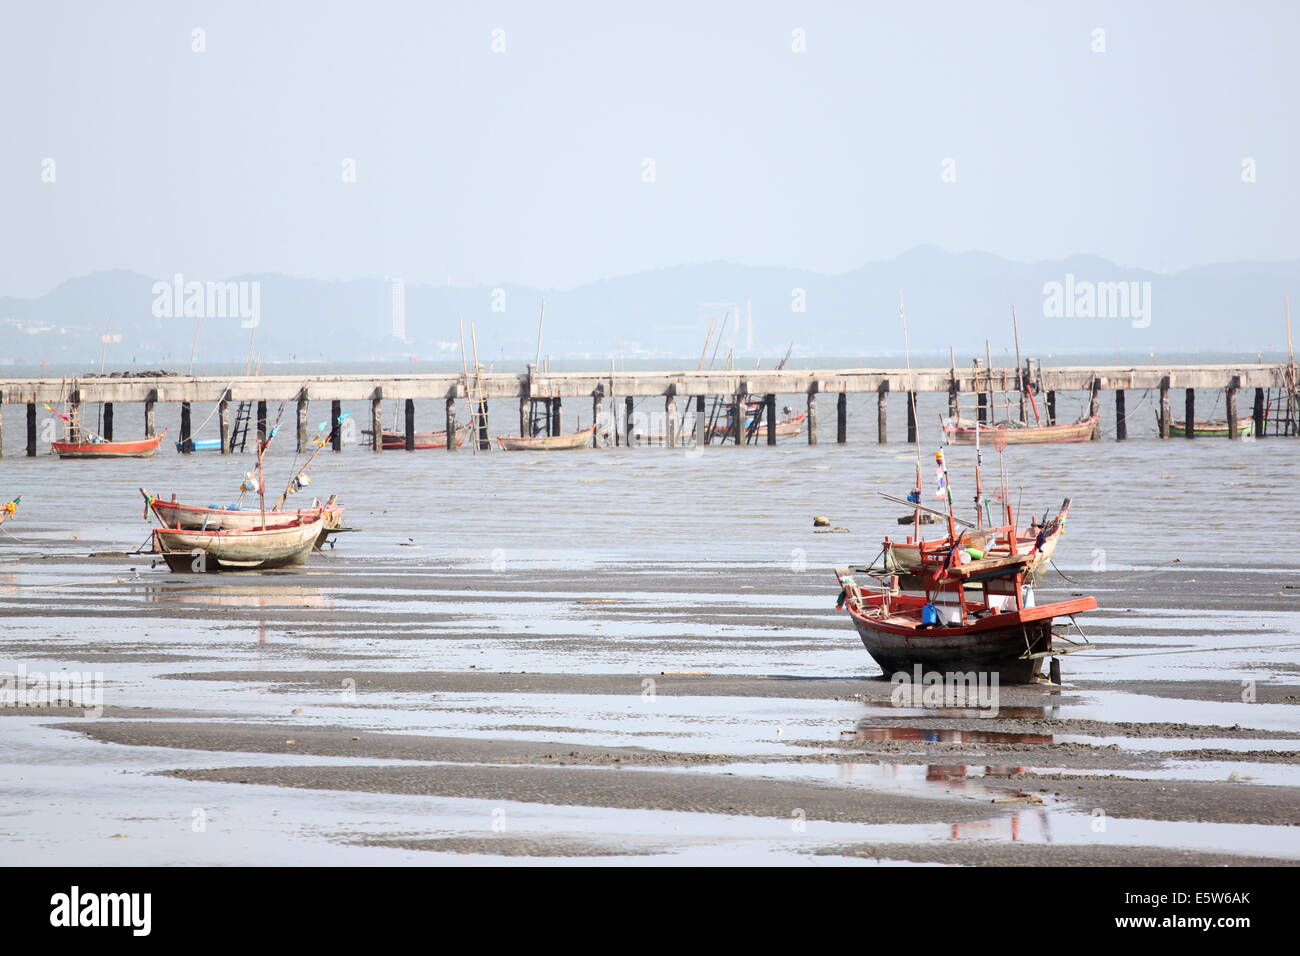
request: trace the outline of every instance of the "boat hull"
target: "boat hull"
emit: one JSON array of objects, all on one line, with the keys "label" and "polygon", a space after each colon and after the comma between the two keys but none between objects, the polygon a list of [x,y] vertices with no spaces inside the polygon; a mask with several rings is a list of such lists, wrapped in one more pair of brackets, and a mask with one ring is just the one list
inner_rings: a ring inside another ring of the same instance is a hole
[{"label": "boat hull", "polygon": [[[170,530],[219,531],[243,531],[260,529],[263,520],[261,510],[213,509],[154,498],[150,503],[150,508],[161,525]],[[266,523],[276,525],[293,521],[309,521],[319,515],[324,519],[319,539],[320,544],[332,532],[342,526],[342,506],[331,501],[320,507],[283,511],[267,512]]]},{"label": "boat hull", "polygon": [[[776,435],[778,439],[791,437],[799,435],[808,416],[806,412],[790,418],[779,420],[776,424]],[[726,441],[732,437],[731,429],[724,425],[714,425],[712,432],[712,441]],[[760,421],[754,431],[757,441],[762,442],[766,441],[767,430],[766,421]],[[742,432],[742,442],[746,433]]]},{"label": "boat hull", "polygon": [[313,519],[269,527],[265,530],[219,531],[191,531],[159,528],[153,530],[153,551],[162,557],[172,571],[194,573],[228,571],[265,570],[305,564],[319,537],[324,523],[324,516],[318,515]]},{"label": "boat hull", "polygon": [[[1005,441],[1006,444],[1075,443],[1091,441],[1099,417],[1095,416],[1078,422],[1065,424],[1013,427],[980,425],[978,429],[980,443]],[[943,422],[945,438],[949,444],[964,445],[974,445],[976,441],[976,429],[974,423],[949,419]]]},{"label": "boat hull", "polygon": [[1041,668],[1041,659],[1023,659],[1025,654],[1051,650],[1051,619],[1046,619],[970,633],[945,633],[962,630],[940,628],[904,635],[880,628],[857,614],[852,614],[854,623],[865,648],[887,677],[902,671],[910,676],[918,665],[926,672],[945,674],[970,673],[997,675],[999,684],[1030,684]]},{"label": "boat hull", "polygon": [[[414,450],[446,450],[447,440],[446,430],[438,432],[414,433]],[[381,446],[383,450],[406,450],[406,436],[404,431],[386,430],[381,433]],[[462,447],[472,427],[472,423],[456,428],[456,447]],[[373,437],[373,431],[365,430],[362,434]]]},{"label": "boat hull", "polygon": [[500,450],[549,451],[582,449],[590,446],[596,426],[594,424],[586,430],[568,435],[552,436],[539,436],[534,438],[498,436],[497,440]]},{"label": "boat hull", "polygon": [[56,441],[51,443],[53,452],[61,459],[132,458],[145,458],[153,456],[165,436],[165,432],[154,437],[134,441],[90,442]]},{"label": "boat hull", "polygon": [[[1227,421],[1213,420],[1202,422],[1196,422],[1194,428],[1195,437],[1229,437],[1229,427]],[[1254,421],[1253,417],[1238,418],[1237,429],[1237,438],[1242,438],[1254,436]],[[1186,419],[1181,420],[1171,420],[1169,432],[1171,437],[1186,437]]]}]

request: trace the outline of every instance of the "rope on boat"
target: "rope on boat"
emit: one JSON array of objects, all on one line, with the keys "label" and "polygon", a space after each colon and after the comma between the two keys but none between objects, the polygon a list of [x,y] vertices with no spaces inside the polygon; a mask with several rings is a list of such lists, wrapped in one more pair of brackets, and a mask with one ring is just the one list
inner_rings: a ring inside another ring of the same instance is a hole
[{"label": "rope on boat", "polygon": [[1256,645],[1233,647],[1190,648],[1175,650],[1128,653],[1129,654],[1103,654],[1093,655],[1093,657],[1109,659],[1119,659],[1150,656],[1161,656],[1197,653],[1212,653],[1226,651],[1268,650],[1288,650],[1300,648],[1300,644]]}]

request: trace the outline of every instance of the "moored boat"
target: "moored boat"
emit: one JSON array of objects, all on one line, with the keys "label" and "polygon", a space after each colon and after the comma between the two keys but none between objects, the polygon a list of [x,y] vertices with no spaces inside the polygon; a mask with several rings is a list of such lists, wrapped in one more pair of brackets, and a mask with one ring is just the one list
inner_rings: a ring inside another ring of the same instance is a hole
[{"label": "moored boat", "polygon": [[[447,449],[447,434],[445,430],[436,432],[418,432],[414,434],[414,450],[430,450]],[[406,432],[386,429],[381,432],[381,446],[383,450],[404,450],[406,446]],[[473,427],[473,423],[466,423],[456,429],[455,435],[456,447],[461,447]],[[373,430],[362,430],[363,436],[373,436]],[[364,445],[369,446],[371,441],[366,441]]]},{"label": "moored boat", "polygon": [[582,449],[590,446],[597,426],[594,424],[585,430],[567,435],[529,437],[497,436],[498,447],[503,450],[549,451]]},{"label": "moored boat", "polygon": [[53,452],[61,459],[134,458],[145,458],[153,456],[166,434],[165,430],[158,435],[134,441],[122,441],[94,440],[87,438],[51,442]]},{"label": "moored boat", "polygon": [[273,525],[275,513],[269,513],[267,526],[253,529],[225,530],[185,530],[170,528],[154,528],[152,537],[153,552],[161,556],[171,570],[181,572],[206,572],[244,570],[263,570],[304,564],[321,535],[325,519],[324,514],[319,512],[305,519],[295,518]]},{"label": "moored boat", "polygon": [[983,442],[1004,442],[1008,444],[1072,443],[1091,441],[1099,416],[1091,416],[1072,423],[1048,425],[1006,421],[993,424],[982,424],[972,420],[950,417],[943,420],[943,431],[948,444],[975,445],[977,429]]},{"label": "moored boat", "polygon": [[[1230,436],[1229,422],[1225,419],[1212,419],[1210,420],[1194,420],[1194,436],[1199,437],[1221,437],[1226,438]],[[1254,419],[1250,416],[1245,416],[1237,419],[1237,438],[1254,437]],[[1171,419],[1169,433],[1171,437],[1186,437],[1186,419]]]},{"label": "moored boat", "polygon": [[[143,488],[139,490],[146,500],[146,517],[150,510],[164,528],[175,530],[224,531],[260,529],[263,519],[261,508],[242,508],[235,506],[200,506],[180,503],[174,494],[169,501],[150,494]],[[342,526],[342,507],[332,495],[324,504],[316,503],[312,507],[285,511],[273,510],[265,513],[265,520],[272,525],[294,520],[308,520],[317,515],[322,515],[324,520],[319,537],[318,546],[332,533]]]}]

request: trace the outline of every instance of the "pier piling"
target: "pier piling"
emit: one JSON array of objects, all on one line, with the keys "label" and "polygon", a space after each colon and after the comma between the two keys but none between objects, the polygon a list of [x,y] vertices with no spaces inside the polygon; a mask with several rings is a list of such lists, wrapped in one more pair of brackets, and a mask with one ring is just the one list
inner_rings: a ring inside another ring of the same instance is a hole
[{"label": "pier piling", "polygon": [[603,394],[600,390],[593,391],[592,402],[592,421],[597,427],[592,436],[592,448],[599,447],[599,434],[600,430],[599,426],[601,418],[603,399]]},{"label": "pier piling", "polygon": [[907,443],[911,444],[915,444],[917,440],[916,401],[916,392],[910,390],[907,394]]},{"label": "pier piling", "polygon": [[371,451],[378,453],[383,451],[383,422],[382,399],[382,390],[376,388],[371,400]]},{"label": "pier piling", "polygon": [[847,394],[844,390],[837,395],[837,444],[845,445],[847,438]]},{"label": "pier piling", "polygon": [[560,397],[556,396],[550,400],[551,413],[550,422],[551,425],[550,434],[554,436],[562,435],[562,403]]},{"label": "pier piling", "polygon": [[817,414],[816,391],[811,389],[807,394],[807,418],[806,422],[807,432],[807,441],[809,445],[814,445],[818,444],[817,428]]},{"label": "pier piling", "polygon": [[731,397],[731,419],[733,444],[740,445],[744,442],[745,415],[745,393],[737,393]]},{"label": "pier piling", "polygon": [[707,421],[705,411],[705,396],[699,394],[695,399],[695,442],[697,447],[702,449],[708,442],[707,427]]},{"label": "pier piling", "polygon": [[1100,410],[1100,398],[1101,382],[1100,378],[1094,377],[1091,386],[1091,392],[1089,408],[1089,416],[1098,419],[1093,428],[1091,440],[1099,440],[1100,436],[1100,419],[1098,418]]},{"label": "pier piling", "polygon": [[26,453],[27,457],[36,457],[37,424],[36,405],[29,402],[27,405],[27,417]]},{"label": "pier piling", "polygon": [[158,396],[157,390],[155,389],[149,392],[144,404],[145,432],[146,437],[152,437],[156,434],[155,417],[155,406]]},{"label": "pier piling", "polygon": [[[447,396],[445,401],[446,443],[446,451],[457,451],[457,418],[455,396]],[[408,399],[412,412],[413,419],[414,405],[413,400]],[[413,445],[415,435],[411,434],[411,444]]]},{"label": "pier piling", "polygon": [[309,443],[308,430],[308,390],[304,388],[299,391],[296,402],[296,426],[297,452],[302,452]]},{"label": "pier piling", "polygon": [[1237,394],[1236,379],[1234,378],[1233,383],[1228,386],[1225,391],[1226,409],[1228,425],[1228,438],[1234,440],[1238,437],[1237,414]]},{"label": "pier piling", "polygon": [[[229,412],[228,407],[230,392],[226,390],[219,401],[218,406],[218,420],[220,447],[220,454],[225,455],[229,454]],[[299,437],[299,445],[301,445],[301,437]],[[301,436],[301,428],[298,435]]]},{"label": "pier piling", "polygon": [[769,445],[777,445],[776,426],[776,394],[768,393],[765,397],[766,416],[767,428],[767,438],[766,443]]},{"label": "pier piling", "polygon": [[1055,390],[1049,390],[1046,394],[1046,407],[1047,423],[1050,425],[1056,425],[1056,394]]},{"label": "pier piling", "polygon": [[1265,437],[1264,432],[1265,400],[1264,389],[1256,387],[1255,392],[1253,412],[1254,426],[1254,434],[1256,438],[1261,438]]},{"label": "pier piling", "polygon": [[1192,440],[1195,436],[1195,391],[1192,387],[1185,390],[1185,437]]},{"label": "pier piling", "polygon": [[634,437],[634,428],[633,424],[634,412],[634,398],[628,395],[625,400],[624,431],[625,429],[624,442],[625,446],[630,447],[633,445]]},{"label": "pier piling", "polygon": [[670,393],[665,400],[666,429],[665,434],[665,440],[667,447],[672,448],[676,447],[678,426],[676,398],[674,394]]},{"label": "pier piling", "polygon": [[[403,407],[405,432],[404,437],[404,449],[408,451],[415,451],[415,404],[413,399],[408,398],[404,400],[404,409]],[[454,423],[454,414],[452,420]]]},{"label": "pier piling", "polygon": [[1126,402],[1124,389],[1118,389],[1115,394],[1116,414],[1116,441],[1124,441],[1127,437],[1127,427],[1125,406]]},{"label": "pier piling", "polygon": [[265,443],[267,432],[267,403],[265,399],[257,401],[256,412],[256,433],[259,446]]},{"label": "pier piling", "polygon": [[1171,411],[1170,394],[1171,380],[1169,376],[1164,376],[1161,380],[1159,387],[1160,399],[1160,438],[1164,440],[1170,438],[1170,427]]},{"label": "pier piling", "polygon": [[[338,420],[341,414],[341,402],[337,399],[331,401],[331,413],[330,417],[331,429],[331,444],[333,452],[342,452],[342,426]],[[259,435],[264,431],[264,402],[259,402],[258,407],[259,421],[258,419]]]},{"label": "pier piling", "polygon": [[877,390],[878,420],[878,444],[887,444],[887,410],[888,382],[882,382]]},{"label": "pier piling", "polygon": [[103,411],[103,423],[102,434],[105,439],[109,441],[113,441],[113,403],[107,402],[102,405]]},{"label": "pier piling", "polygon": [[190,402],[181,402],[181,409],[180,440],[182,454],[187,454],[191,453],[193,449],[192,442],[192,429],[191,406]]}]

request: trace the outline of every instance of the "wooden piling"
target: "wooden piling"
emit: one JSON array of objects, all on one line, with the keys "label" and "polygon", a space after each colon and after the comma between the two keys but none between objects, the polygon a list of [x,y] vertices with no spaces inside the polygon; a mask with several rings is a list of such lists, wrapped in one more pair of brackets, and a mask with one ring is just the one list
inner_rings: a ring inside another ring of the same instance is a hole
[{"label": "wooden piling", "polygon": [[1256,438],[1261,438],[1265,437],[1265,400],[1264,389],[1256,387],[1255,392],[1253,413],[1254,425],[1254,434]]},{"label": "wooden piling", "polygon": [[264,400],[258,400],[256,410],[256,432],[259,445],[263,444],[266,440],[267,428],[267,402]]},{"label": "wooden piling", "polygon": [[181,406],[180,440],[182,454],[188,454],[193,451],[192,436],[191,403],[182,401]]},{"label": "wooden piling", "polygon": [[696,447],[703,448],[708,442],[707,429],[708,425],[705,410],[705,396],[699,394],[695,399],[695,415]]},{"label": "wooden piling", "polygon": [[563,434],[562,417],[562,403],[560,397],[556,396],[550,400],[551,408],[551,435],[557,436]]},{"label": "wooden piling", "polygon": [[526,395],[520,397],[519,402],[519,433],[521,437],[531,437],[531,412],[532,400]]},{"label": "wooden piling", "polygon": [[599,391],[593,392],[592,403],[592,422],[598,426],[592,435],[592,447],[595,448],[599,447],[599,434],[600,430],[599,426],[601,417],[602,408],[603,394]]},{"label": "wooden piling", "polygon": [[883,381],[878,388],[878,444],[887,444],[887,400],[889,387],[887,381]]},{"label": "wooden piling", "polygon": [[634,413],[634,398],[630,395],[625,397],[624,433],[624,446],[631,447],[634,441],[634,427],[633,423]]},{"label": "wooden piling", "polygon": [[776,425],[776,398],[775,394],[769,393],[765,395],[765,402],[767,426],[767,438],[766,443],[771,446],[777,444]]},{"label": "wooden piling", "polygon": [[230,392],[226,389],[218,403],[218,420],[220,448],[220,454],[225,455],[229,454],[229,412],[228,407]]},{"label": "wooden piling", "polygon": [[1195,436],[1195,389],[1188,387],[1185,391],[1185,437],[1192,440]]},{"label": "wooden piling", "polygon": [[[457,422],[456,403],[454,395],[450,395],[445,399],[446,445],[446,451],[457,451]],[[412,420],[414,416],[414,401],[407,399],[411,406]],[[410,443],[414,444],[414,435],[412,434]]]},{"label": "wooden piling", "polygon": [[914,445],[917,441],[916,402],[917,393],[912,391],[907,392],[907,442]]},{"label": "wooden piling", "polygon": [[1159,385],[1160,400],[1160,439],[1165,440],[1169,438],[1170,434],[1171,407],[1170,400],[1170,376],[1163,376]]},{"label": "wooden piling", "polygon": [[[337,399],[331,401],[331,410],[330,419],[332,439],[331,443],[333,452],[342,452],[342,426],[338,421],[341,411],[341,402]],[[264,414],[264,402],[259,402],[259,416]],[[263,423],[260,427],[265,427]]]},{"label": "wooden piling", "polygon": [[376,389],[371,399],[371,451],[378,453],[383,451],[382,437],[383,429],[382,394],[381,389]]},{"label": "wooden piling", "polygon": [[1127,427],[1125,405],[1126,405],[1125,390],[1117,389],[1115,395],[1116,417],[1116,441],[1124,441],[1127,437]]},{"label": "wooden piling", "polygon": [[1228,386],[1225,392],[1226,407],[1228,426],[1228,438],[1234,440],[1238,437],[1237,414],[1237,389],[1234,378],[1234,384]]},{"label": "wooden piling", "polygon": [[818,444],[817,427],[817,415],[816,392],[810,390],[807,394],[807,418],[806,422],[807,434],[807,442],[810,446]]},{"label": "wooden piling", "polygon": [[27,403],[27,418],[26,453],[27,457],[35,457],[37,453],[36,449],[37,435],[37,415],[35,402],[34,403]]},{"label": "wooden piling", "polygon": [[1046,403],[1047,423],[1050,425],[1056,425],[1056,393],[1053,389],[1046,392]]},{"label": "wooden piling", "polygon": [[113,441],[113,403],[109,402],[105,402],[102,407],[103,409],[103,427],[101,433],[106,440]]},{"label": "wooden piling", "polygon": [[731,419],[733,443],[740,446],[745,440],[744,432],[745,424],[745,395],[738,393],[732,397]]},{"label": "wooden piling", "polygon": [[669,394],[665,400],[665,412],[666,418],[665,441],[668,448],[675,448],[677,443],[677,432],[678,428],[676,399],[675,394]]},{"label": "wooden piling", "polygon": [[1097,421],[1093,429],[1091,440],[1099,440],[1100,436],[1100,400],[1101,380],[1095,377],[1092,382],[1089,410],[1090,417],[1096,417]]},{"label": "wooden piling", "polygon": [[415,404],[413,399],[408,398],[404,400],[404,423],[405,427],[404,442],[404,450],[411,451],[415,451]]},{"label": "wooden piling", "polygon": [[308,395],[307,388],[302,388],[299,393],[296,402],[296,426],[297,452],[302,452],[310,442],[308,430]]},{"label": "wooden piling", "polygon": [[845,444],[847,437],[847,392],[841,391],[837,397],[837,444]]},{"label": "wooden piling", "polygon": [[145,432],[145,437],[152,437],[156,434],[155,425],[155,405],[157,398],[157,390],[151,390],[144,404]]}]

